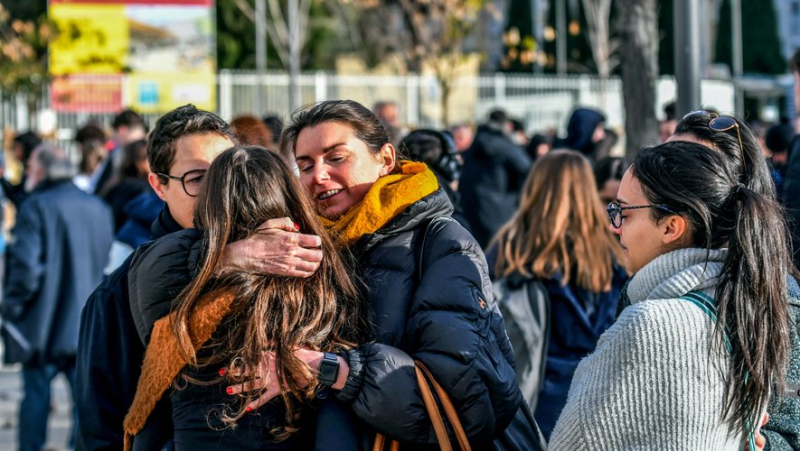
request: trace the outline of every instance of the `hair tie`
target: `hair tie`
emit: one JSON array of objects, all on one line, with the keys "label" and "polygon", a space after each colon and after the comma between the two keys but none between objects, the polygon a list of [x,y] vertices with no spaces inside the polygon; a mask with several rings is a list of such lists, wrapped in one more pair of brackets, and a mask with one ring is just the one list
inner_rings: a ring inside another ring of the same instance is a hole
[{"label": "hair tie", "polygon": [[748,189],[746,185],[742,183],[738,183],[732,187],[729,192],[729,196],[728,196],[731,200],[736,199],[738,199],[744,191]]}]

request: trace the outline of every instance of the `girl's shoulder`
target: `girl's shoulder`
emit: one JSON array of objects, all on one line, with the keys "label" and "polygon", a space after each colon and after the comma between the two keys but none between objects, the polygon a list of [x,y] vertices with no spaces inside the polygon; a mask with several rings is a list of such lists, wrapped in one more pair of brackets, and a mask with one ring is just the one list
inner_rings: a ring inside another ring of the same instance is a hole
[{"label": "girl's shoulder", "polygon": [[669,299],[655,299],[642,301],[627,307],[604,336],[607,340],[612,337],[639,342],[656,344],[660,347],[668,347],[670,343],[682,346],[684,342],[708,339],[709,333],[713,331],[714,325],[709,316],[698,306],[686,300],[678,298]]}]

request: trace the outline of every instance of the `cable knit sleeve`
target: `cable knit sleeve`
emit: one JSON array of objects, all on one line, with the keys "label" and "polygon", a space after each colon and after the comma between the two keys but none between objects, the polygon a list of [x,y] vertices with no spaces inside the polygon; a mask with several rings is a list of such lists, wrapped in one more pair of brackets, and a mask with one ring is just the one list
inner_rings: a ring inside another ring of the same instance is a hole
[{"label": "cable knit sleeve", "polygon": [[790,311],[795,327],[791,327],[791,350],[789,366],[786,377],[784,391],[773,393],[768,410],[770,417],[769,421],[762,429],[762,434],[766,437],[768,445],[764,450],[781,451],[788,451],[800,449],[800,399],[797,395],[796,387],[800,386],[800,334],[797,329],[800,325],[800,288],[793,278],[789,282],[790,304]]},{"label": "cable knit sleeve", "polygon": [[600,339],[595,352],[581,362],[576,371],[565,406],[552,435],[549,449],[572,451],[594,449],[649,449],[656,445],[663,450],[695,450],[699,449],[738,450],[742,443],[741,434],[732,432],[723,421],[721,413],[725,394],[724,370],[726,357],[710,351],[713,337],[711,320],[697,306],[679,299],[644,301],[627,308],[616,323]]}]

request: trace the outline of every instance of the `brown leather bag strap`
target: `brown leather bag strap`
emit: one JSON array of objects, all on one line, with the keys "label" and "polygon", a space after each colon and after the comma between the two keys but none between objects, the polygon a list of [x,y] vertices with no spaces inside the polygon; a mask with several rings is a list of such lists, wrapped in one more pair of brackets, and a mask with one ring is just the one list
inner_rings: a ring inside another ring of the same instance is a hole
[{"label": "brown leather bag strap", "polygon": [[467,438],[460,420],[449,396],[446,392],[436,381],[425,365],[421,361],[417,360],[415,362],[418,374],[421,370],[433,386],[436,391],[442,406],[454,432],[460,446],[463,451],[470,451],[471,447]]},{"label": "brown leather bag strap", "polygon": [[[457,413],[447,393],[436,381],[422,362],[415,360],[415,370],[421,395],[436,435],[441,451],[452,451],[452,446],[438,405],[431,389],[431,385],[433,385],[443,409],[450,423],[462,451],[471,451],[471,447],[468,441]],[[373,446],[373,451],[383,451],[386,443],[386,438],[381,434],[376,434]],[[399,442],[393,439],[390,443],[390,451],[399,451]]]},{"label": "brown leather bag strap", "polygon": [[[382,434],[378,433],[376,435],[373,447],[373,451],[383,451],[385,445],[386,439]],[[400,451],[400,445],[398,441],[392,440],[390,443],[390,451]]]},{"label": "brown leather bag strap", "polygon": [[442,416],[425,375],[418,365],[415,368],[420,391],[440,447],[441,451],[453,451]]}]

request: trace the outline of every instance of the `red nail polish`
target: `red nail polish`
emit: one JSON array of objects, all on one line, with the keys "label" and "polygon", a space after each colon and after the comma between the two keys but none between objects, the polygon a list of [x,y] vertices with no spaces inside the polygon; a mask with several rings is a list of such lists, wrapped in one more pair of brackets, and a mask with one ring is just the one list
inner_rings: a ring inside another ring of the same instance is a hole
[{"label": "red nail polish", "polygon": [[246,409],[246,413],[249,413],[253,411],[253,408],[251,406],[247,406]]},{"label": "red nail polish", "polygon": [[300,229],[300,227],[298,223],[294,223],[294,228],[299,231]]},{"label": "red nail polish", "polygon": [[220,376],[225,376],[227,372],[227,369],[225,368],[221,368],[218,373],[219,373]]},{"label": "red nail polish", "polygon": [[227,394],[233,394],[233,390],[232,387],[227,387],[226,390]]}]

